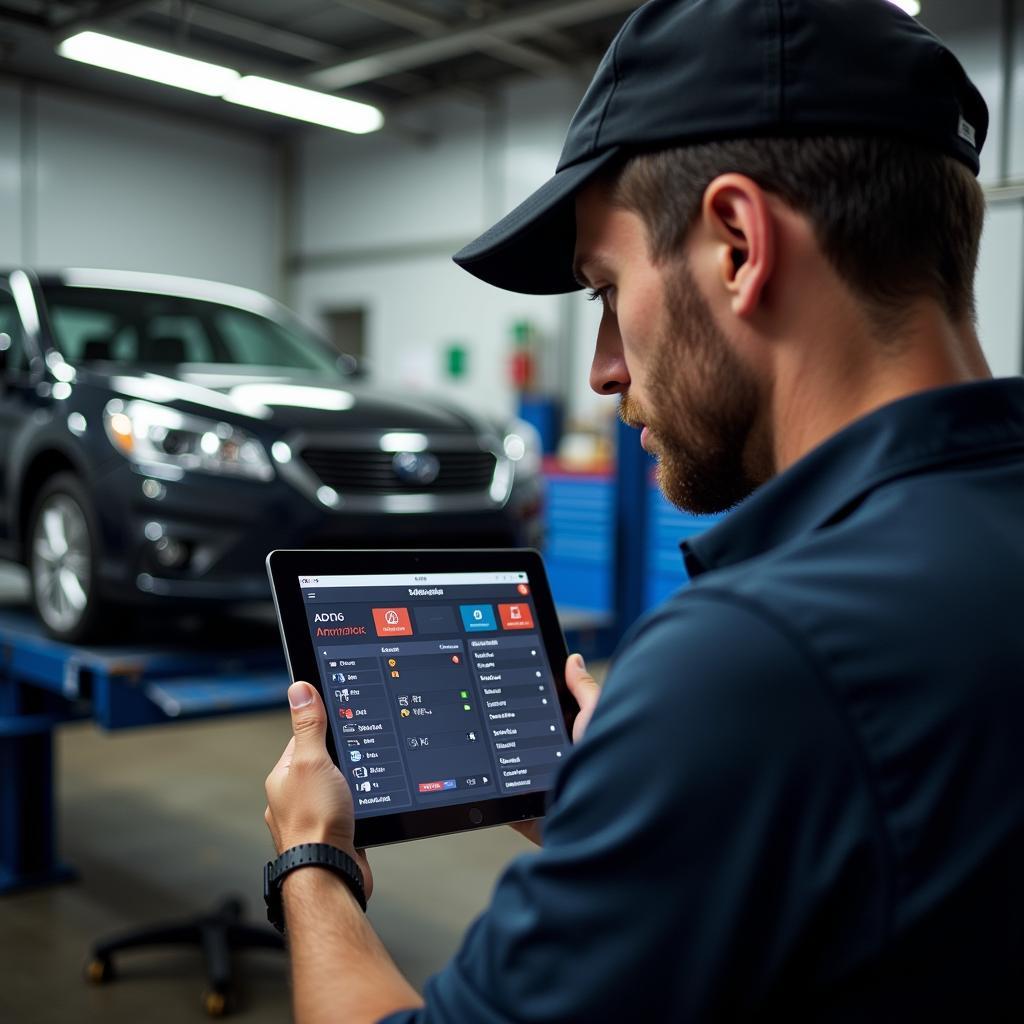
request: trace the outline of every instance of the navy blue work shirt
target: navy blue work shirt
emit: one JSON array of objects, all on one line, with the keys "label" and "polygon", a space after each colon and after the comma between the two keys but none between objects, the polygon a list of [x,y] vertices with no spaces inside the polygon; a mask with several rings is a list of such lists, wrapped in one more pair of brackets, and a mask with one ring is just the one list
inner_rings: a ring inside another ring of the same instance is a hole
[{"label": "navy blue work shirt", "polygon": [[692,583],[635,625],[612,666],[588,732],[558,776],[541,851],[514,860],[453,961],[425,986],[425,1008],[388,1017],[393,1024],[503,1024],[511,1022],[806,1020],[830,1022],[1024,1020],[1024,380],[983,382],[920,393],[879,409],[843,430],[754,494],[726,520],[685,546]]}]

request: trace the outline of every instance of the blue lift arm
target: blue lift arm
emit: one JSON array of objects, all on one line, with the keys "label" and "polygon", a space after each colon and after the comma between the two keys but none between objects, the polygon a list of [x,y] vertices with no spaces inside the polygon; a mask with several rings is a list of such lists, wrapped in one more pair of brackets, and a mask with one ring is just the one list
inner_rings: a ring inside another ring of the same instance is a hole
[{"label": "blue lift arm", "polygon": [[28,615],[3,611],[0,615],[0,893],[67,880],[75,873],[60,861],[57,848],[53,740],[56,727],[69,720],[91,718],[104,729],[117,729],[268,709],[285,705],[288,680],[280,648],[263,646],[248,650],[211,651],[140,648],[78,648],[48,639]]}]

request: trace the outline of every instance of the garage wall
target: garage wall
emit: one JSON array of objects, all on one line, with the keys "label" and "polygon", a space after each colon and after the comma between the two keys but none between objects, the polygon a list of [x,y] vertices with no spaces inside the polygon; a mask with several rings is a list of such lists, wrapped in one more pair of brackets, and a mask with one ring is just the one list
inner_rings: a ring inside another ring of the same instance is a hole
[{"label": "garage wall", "polygon": [[278,161],[271,141],[159,112],[77,98],[69,92],[0,82],[0,262],[49,267],[77,265],[183,274],[232,282],[271,292],[279,289],[280,243]]},{"label": "garage wall", "polygon": [[[567,346],[556,344],[566,325],[565,301],[559,298],[518,296],[500,292],[473,279],[451,262],[451,255],[549,176],[560,151],[565,128],[586,83],[568,80],[515,86],[488,102],[449,100],[422,108],[379,135],[349,138],[320,132],[306,135],[296,149],[292,302],[312,320],[331,309],[365,307],[369,366],[376,380],[447,395],[478,409],[510,414],[515,403],[506,373],[515,323],[529,320],[546,344],[545,375],[551,391],[559,390],[560,363]],[[466,377],[453,381],[446,372],[446,352],[455,343],[468,354]]]},{"label": "garage wall", "polygon": [[21,124],[19,94],[18,89],[0,84],[0,265],[18,262],[21,258],[23,224],[21,215],[22,201],[21,160]]},{"label": "garage wall", "polygon": [[982,243],[976,289],[979,317],[979,335],[993,373],[999,377],[1022,373],[1022,339],[1024,335],[1024,201],[991,204]]},{"label": "garage wall", "polygon": [[[586,78],[521,83],[504,91],[488,104],[451,101],[422,110],[406,122],[436,136],[429,144],[390,130],[380,135],[352,139],[320,132],[307,134],[297,147],[291,300],[311,319],[332,308],[364,307],[367,315],[367,349],[377,378],[449,394],[477,407],[511,410],[515,399],[505,373],[514,322],[531,319],[549,345],[544,374],[550,391],[569,395],[569,415],[586,422],[606,418],[611,403],[591,395],[585,381],[599,312],[578,296],[539,298],[510,296],[477,283],[450,263],[450,254],[547,179],[555,166],[566,126],[585,87]],[[1009,117],[1004,117],[1003,41],[998,30],[1001,0],[976,0],[970,5],[931,1],[929,26],[951,44],[986,97],[991,109],[991,130],[983,155],[982,182],[991,189],[1007,176],[1024,182],[1024,20],[1016,36]],[[1004,194],[991,205],[990,224],[984,238],[979,284],[981,335],[997,373],[1021,372],[1024,346],[1024,252],[1018,242],[1024,216],[1019,199]],[[453,340],[467,345],[470,372],[463,382],[450,382],[444,371],[444,351]]]}]

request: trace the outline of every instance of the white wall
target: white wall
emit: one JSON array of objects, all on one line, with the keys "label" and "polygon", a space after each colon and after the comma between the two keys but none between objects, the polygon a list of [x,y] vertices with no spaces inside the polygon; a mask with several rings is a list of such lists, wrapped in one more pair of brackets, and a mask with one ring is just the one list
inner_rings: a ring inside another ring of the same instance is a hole
[{"label": "white wall", "polygon": [[1012,133],[1010,152],[1010,177],[1017,180],[1024,180],[1024,4],[1017,2],[1016,7],[1016,19],[1014,32],[1015,50],[1013,57],[1013,71],[1011,80],[1013,117],[1015,129]]},{"label": "white wall", "polygon": [[979,319],[979,337],[993,373],[999,377],[1022,373],[1024,357],[1024,202],[1019,201],[990,206],[982,241],[976,289]]},{"label": "white wall", "polygon": [[[312,132],[298,146],[294,248],[301,259],[289,299],[311,320],[330,309],[361,305],[367,310],[367,353],[376,382],[449,395],[474,408],[504,415],[513,411],[514,399],[507,372],[514,323],[526,319],[533,323],[553,353],[561,344],[565,317],[563,298],[512,295],[482,284],[451,263],[451,255],[547,178],[555,167],[566,125],[582,92],[583,83],[559,82],[513,87],[493,105],[446,101],[416,111],[416,128],[437,134],[426,142],[397,129],[358,139]],[[446,375],[444,354],[453,342],[468,350],[468,374],[455,382]],[[558,356],[545,361],[552,390],[558,390]]]},{"label": "white wall", "polygon": [[[1010,181],[1024,182],[1024,6],[1018,4],[1013,65],[1010,74],[1010,117],[1004,116],[1003,77],[1003,42],[998,29],[1002,0],[972,0],[971,4],[948,9],[929,26],[950,45],[985,98],[990,114],[989,134],[982,153],[980,181],[991,188],[1002,184],[1001,165],[1006,164]],[[994,373],[1002,377],[1024,371],[1024,203],[1019,199],[990,199],[982,241],[976,285],[980,341]],[[1009,129],[1009,136],[1004,138],[1004,123]],[[979,22],[990,27],[978,28]]]},{"label": "white wall", "polygon": [[[567,396],[570,415],[578,419],[604,419],[609,403],[591,394],[586,379],[599,311],[578,297],[517,297],[480,285],[450,262],[450,253],[494,222],[552,174],[566,127],[587,81],[569,78],[516,83],[486,105],[448,101],[415,111],[415,124],[437,132],[436,141],[426,146],[393,131],[354,140],[317,131],[304,137],[297,152],[296,232],[290,243],[298,259],[291,283],[293,301],[310,319],[333,307],[364,305],[368,315],[367,351],[378,378],[397,381],[406,387],[445,391],[476,407],[510,410],[515,402],[506,374],[512,323],[531,318],[547,341],[546,382],[551,391]],[[1018,41],[1017,86],[1009,140],[1003,140],[1001,46],[997,29],[1000,0],[974,0],[969,13],[957,4],[925,6],[937,14],[933,28],[952,46],[989,103],[992,123],[982,159],[981,181],[990,187],[998,182],[1004,143],[1016,173],[1024,179],[1024,20]],[[1024,322],[1019,300],[1024,284],[1024,255],[1013,234],[1016,214],[993,205],[984,241],[978,291],[982,341],[999,372],[1020,372]],[[443,352],[452,341],[464,342],[470,350],[470,374],[464,382],[450,382],[444,373]]]},{"label": "white wall", "polygon": [[275,151],[271,142],[248,134],[198,124],[183,117],[79,98],[63,91],[4,84],[0,94],[0,263],[25,263],[44,268],[74,265],[175,273],[226,281],[273,292],[278,290],[280,274],[279,197]]},{"label": "white wall", "polygon": [[16,88],[0,84],[0,266],[21,262],[23,245],[21,157],[21,125],[19,92]]},{"label": "white wall", "polygon": [[485,171],[485,124],[483,111],[464,104],[449,103],[423,110],[416,120],[428,134],[438,121],[436,141],[418,138],[393,130],[367,136],[350,136],[322,130],[305,135],[299,150],[300,176],[297,189],[301,197],[296,215],[299,246],[304,255],[328,254],[382,246],[411,244],[472,236],[484,219]]}]

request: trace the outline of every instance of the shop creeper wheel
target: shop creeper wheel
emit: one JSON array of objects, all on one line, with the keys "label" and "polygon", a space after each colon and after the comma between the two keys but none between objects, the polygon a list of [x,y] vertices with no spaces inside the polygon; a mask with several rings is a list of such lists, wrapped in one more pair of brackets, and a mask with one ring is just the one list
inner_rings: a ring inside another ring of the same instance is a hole
[{"label": "shop creeper wheel", "polygon": [[94,958],[87,963],[84,971],[86,979],[95,984],[104,984],[112,980],[114,975],[113,964],[111,960],[103,958]]},{"label": "shop creeper wheel", "polygon": [[230,1000],[227,994],[216,990],[207,990],[203,996],[203,1007],[208,1016],[215,1018],[219,1018],[227,1015],[230,1010]]}]

